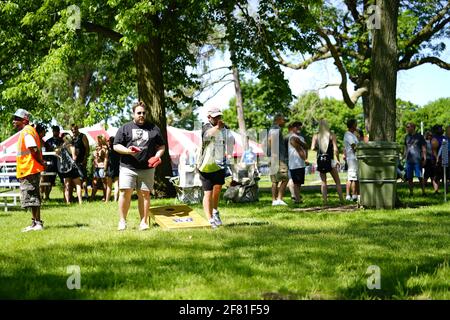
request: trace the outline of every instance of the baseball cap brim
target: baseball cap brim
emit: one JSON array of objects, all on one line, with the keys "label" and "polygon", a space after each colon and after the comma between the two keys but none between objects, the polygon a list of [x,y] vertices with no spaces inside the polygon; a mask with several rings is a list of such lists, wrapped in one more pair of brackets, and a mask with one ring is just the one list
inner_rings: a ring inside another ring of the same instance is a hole
[{"label": "baseball cap brim", "polygon": [[223,115],[223,113],[221,112],[213,112],[215,113],[210,113],[209,115],[214,118],[215,117]]}]

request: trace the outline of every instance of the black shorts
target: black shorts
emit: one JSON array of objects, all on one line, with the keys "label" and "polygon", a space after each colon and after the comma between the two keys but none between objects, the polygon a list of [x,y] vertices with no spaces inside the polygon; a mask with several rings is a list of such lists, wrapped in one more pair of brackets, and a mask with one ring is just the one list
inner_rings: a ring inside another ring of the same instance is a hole
[{"label": "black shorts", "polygon": [[81,179],[80,171],[74,166],[71,171],[70,171],[66,173],[61,173],[61,177],[64,179],[74,179],[79,178]]},{"label": "black shorts", "polygon": [[200,179],[202,183],[202,187],[204,191],[212,191],[214,185],[223,185],[225,182],[225,170],[223,169],[216,172],[208,173],[200,172]]},{"label": "black shorts", "polygon": [[304,184],[305,176],[305,168],[300,168],[296,169],[289,169],[291,177],[295,185],[296,184]]}]

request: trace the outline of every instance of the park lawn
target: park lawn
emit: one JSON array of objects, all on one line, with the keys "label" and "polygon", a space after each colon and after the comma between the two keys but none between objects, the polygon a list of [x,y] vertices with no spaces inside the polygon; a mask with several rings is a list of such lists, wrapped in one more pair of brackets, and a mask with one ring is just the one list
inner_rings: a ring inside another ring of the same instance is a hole
[{"label": "park lawn", "polygon": [[[400,189],[400,197],[405,208],[394,210],[360,210],[337,212],[325,211],[307,212],[297,211],[291,201],[289,207],[271,207],[270,193],[263,192],[257,204],[220,204],[220,211],[225,225],[217,230],[203,229],[191,229],[168,231],[155,227],[143,232],[137,230],[138,224],[137,201],[133,200],[126,232],[117,232],[117,204],[97,202],[66,206],[61,200],[53,200],[43,205],[42,214],[46,229],[41,232],[20,233],[21,229],[30,223],[30,214],[19,210],[0,213],[0,235],[2,242],[0,249],[0,298],[5,299],[450,299],[450,204],[442,204],[442,196],[408,198],[406,189]],[[372,265],[379,266],[381,273],[381,289],[368,290],[366,270]],[[66,283],[70,275],[66,269],[73,265],[80,266],[82,287],[78,290],[68,290]],[[303,195],[305,202],[300,209],[320,205],[320,193],[316,190],[306,190]],[[152,206],[174,203],[173,199],[152,200]],[[332,190],[330,194],[330,205],[338,206],[336,191]],[[57,189],[51,193],[56,198],[63,198]],[[201,206],[197,205],[193,209],[202,214]]]}]

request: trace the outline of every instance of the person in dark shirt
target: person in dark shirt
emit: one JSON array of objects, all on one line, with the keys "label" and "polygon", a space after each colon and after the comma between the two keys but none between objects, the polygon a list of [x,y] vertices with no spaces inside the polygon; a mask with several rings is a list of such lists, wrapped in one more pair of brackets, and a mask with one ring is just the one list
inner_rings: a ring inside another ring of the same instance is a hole
[{"label": "person in dark shirt", "polygon": [[159,128],[155,125],[146,121],[147,107],[141,100],[132,107],[133,115],[133,120],[122,126],[117,132],[114,141],[114,150],[121,155],[119,178],[119,212],[120,218],[118,226],[119,231],[125,230],[127,226],[126,221],[131,200],[133,189],[136,189],[138,196],[138,207],[141,220],[139,230],[145,230],[149,228],[150,192],[153,188],[154,183],[155,167],[161,163],[161,157],[165,151],[166,145]]},{"label": "person in dark shirt", "polygon": [[87,163],[89,151],[90,151],[89,146],[89,142],[85,134],[81,133],[77,124],[72,124],[71,129],[73,136],[73,144],[75,148],[77,156],[76,163],[80,169],[82,184],[82,188],[84,191],[84,198],[88,199],[87,182]]},{"label": "person in dark shirt", "polygon": [[414,175],[419,179],[422,190],[422,194],[425,194],[425,191],[422,176],[422,167],[425,167],[427,157],[426,144],[425,140],[422,135],[416,132],[416,128],[415,124],[410,122],[406,126],[407,135],[405,137],[405,143],[404,141],[405,148],[406,170],[406,178],[408,181],[410,193],[411,197],[413,194],[413,179]]},{"label": "person in dark shirt", "polygon": [[119,193],[119,187],[118,182],[120,166],[120,156],[113,148],[114,141],[114,137],[110,137],[108,146],[109,148],[109,152],[108,163],[106,173],[107,181],[107,185],[106,202],[108,202],[111,196],[113,183],[114,185],[114,201],[118,201]]},{"label": "person in dark shirt", "polygon": [[432,132],[433,134],[431,142],[432,152],[431,159],[433,170],[434,175],[432,181],[435,194],[439,194],[439,190],[440,182],[443,177],[443,170],[441,160],[439,156],[439,151],[441,148],[444,137],[444,131],[442,125],[434,125],[432,128]]},{"label": "person in dark shirt", "polygon": [[[43,187],[43,199],[48,200],[52,188],[55,184],[56,178],[56,174],[58,174],[60,178],[61,182],[63,182],[63,178],[57,169],[57,156],[48,156],[48,155],[43,157],[47,165],[46,172],[50,173],[54,173],[54,175],[43,176],[43,181],[49,183],[49,185]],[[59,126],[52,126],[52,137],[47,140],[44,144],[45,152],[54,152],[63,145],[63,140],[60,136],[60,130]]]}]

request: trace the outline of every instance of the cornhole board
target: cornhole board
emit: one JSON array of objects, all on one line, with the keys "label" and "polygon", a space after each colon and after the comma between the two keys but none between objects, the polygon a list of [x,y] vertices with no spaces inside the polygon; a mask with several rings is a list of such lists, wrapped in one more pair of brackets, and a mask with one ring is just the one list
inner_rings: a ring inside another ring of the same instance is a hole
[{"label": "cornhole board", "polygon": [[166,206],[154,207],[150,209],[150,210],[154,217],[157,224],[165,229],[197,228],[211,228],[210,223],[203,217],[196,213],[192,211],[193,209],[186,205],[175,205],[171,206]]}]

